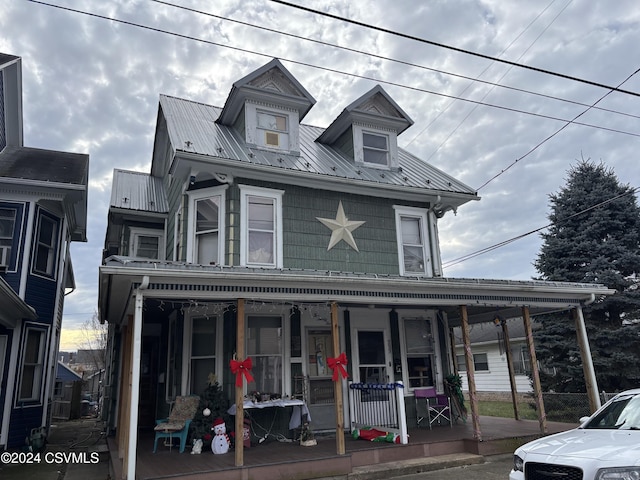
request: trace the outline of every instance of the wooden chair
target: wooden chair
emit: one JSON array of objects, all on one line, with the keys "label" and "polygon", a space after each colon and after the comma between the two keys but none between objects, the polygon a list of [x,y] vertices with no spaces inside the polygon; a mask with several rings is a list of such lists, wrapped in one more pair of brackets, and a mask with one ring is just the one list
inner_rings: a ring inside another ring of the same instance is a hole
[{"label": "wooden chair", "polygon": [[190,396],[177,396],[170,414],[168,418],[156,420],[154,448],[152,452],[156,453],[158,440],[162,438],[168,438],[170,447],[174,439],[179,439],[180,443],[180,453],[184,452],[189,431],[189,426],[197,411],[200,400],[199,396],[192,395]]},{"label": "wooden chair", "polygon": [[[443,394],[438,394],[435,387],[425,387],[423,388],[416,388],[414,392],[416,404],[417,420],[418,427],[424,419],[427,419],[430,430],[434,423],[448,422],[452,428],[453,420],[449,397]],[[421,409],[425,414],[420,416]]]}]

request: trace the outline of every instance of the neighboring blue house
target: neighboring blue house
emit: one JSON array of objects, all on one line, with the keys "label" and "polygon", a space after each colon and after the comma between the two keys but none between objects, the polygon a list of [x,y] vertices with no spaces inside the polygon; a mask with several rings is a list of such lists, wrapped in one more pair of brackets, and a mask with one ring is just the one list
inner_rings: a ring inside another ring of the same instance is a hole
[{"label": "neighboring blue house", "polygon": [[51,414],[49,408],[54,388],[65,290],[75,288],[69,249],[71,241],[86,241],[88,168],[89,155],[30,148],[23,146],[21,58],[0,53],[0,449],[23,446],[32,429],[48,427]]},{"label": "neighboring blue house", "polygon": [[[164,417],[176,395],[201,394],[213,377],[218,379],[231,404],[253,391],[284,396],[305,392],[314,428],[342,433],[350,426],[349,398],[341,383],[334,383],[328,359],[346,354],[348,375],[354,382],[381,383],[402,381],[409,425],[416,427],[415,388],[433,387],[442,392],[447,375],[455,371],[450,328],[489,321],[497,314],[510,318],[571,308],[581,316],[581,304],[614,292],[599,285],[453,278],[443,278],[438,232],[438,219],[464,204],[479,199],[475,190],[399,147],[397,137],[414,123],[381,86],[375,86],[345,107],[335,106],[337,117],[326,129],[301,123],[316,101],[277,59],[234,82],[223,108],[162,95],[160,99],[150,173],[115,170],[102,265],[100,269],[99,315],[110,326],[105,401],[110,429],[117,429],[119,453],[111,458],[123,458],[124,477],[135,479],[137,432],[153,431],[154,419]],[[236,355],[253,359],[253,380],[237,390],[229,361]],[[473,368],[466,375],[473,380]]]}]

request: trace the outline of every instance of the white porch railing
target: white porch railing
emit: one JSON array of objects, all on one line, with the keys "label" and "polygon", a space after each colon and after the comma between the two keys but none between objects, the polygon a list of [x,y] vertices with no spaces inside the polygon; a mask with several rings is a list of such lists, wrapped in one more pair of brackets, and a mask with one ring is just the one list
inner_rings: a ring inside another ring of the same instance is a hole
[{"label": "white porch railing", "polygon": [[351,430],[363,427],[371,427],[379,430],[398,433],[402,444],[408,444],[408,438],[404,397],[404,385],[400,382],[384,384],[358,383],[349,383],[349,402],[351,426]]}]

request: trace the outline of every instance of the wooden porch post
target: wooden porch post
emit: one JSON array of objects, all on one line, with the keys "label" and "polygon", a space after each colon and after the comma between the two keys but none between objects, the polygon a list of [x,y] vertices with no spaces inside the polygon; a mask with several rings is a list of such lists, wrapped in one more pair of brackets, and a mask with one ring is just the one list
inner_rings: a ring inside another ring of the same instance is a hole
[{"label": "wooden porch post", "polygon": [[512,354],[510,344],[510,339],[507,325],[505,320],[501,318],[501,324],[503,335],[508,368],[510,384],[511,388],[512,400],[514,415],[515,420],[519,420],[519,412],[517,396],[517,389],[514,370]]},{"label": "wooden porch post", "polygon": [[133,321],[131,316],[129,316],[128,325],[122,328],[122,363],[120,379],[121,386],[118,401],[118,421],[117,425],[118,441],[118,458],[123,461],[123,474],[126,470],[126,446],[128,443],[127,435],[129,430],[124,425],[128,425],[129,417],[130,405],[128,401],[130,397],[131,375],[130,365],[131,349],[131,342],[130,327]]},{"label": "wooden porch post", "polygon": [[538,367],[537,360],[533,338],[531,322],[528,306],[522,306],[522,313],[527,345],[529,353],[532,371],[534,393],[538,415],[540,430],[543,433],[547,433],[547,426],[546,413],[542,393]]},{"label": "wooden porch post", "polygon": [[478,404],[475,380],[475,374],[473,356],[470,345],[470,337],[468,319],[468,314],[466,305],[460,306],[461,316],[461,326],[463,341],[465,356],[470,404],[472,417],[474,439],[482,442],[482,435],[479,421]]},{"label": "wooden porch post", "polygon": [[[343,380],[339,374],[337,382],[334,382],[334,391],[336,422],[336,447],[338,455],[344,455],[346,450],[345,448],[344,427],[344,416],[343,393],[342,384]],[[338,356],[340,351],[340,347],[338,321],[338,307],[336,302],[331,302],[331,329],[334,355]]]},{"label": "wooden porch post", "polygon": [[[244,443],[243,440],[244,416],[243,400],[244,394],[243,382],[240,386],[236,386],[235,393],[236,414],[235,415],[235,430],[236,434],[235,447],[235,467],[243,466]],[[237,299],[237,312],[236,316],[237,330],[236,355],[236,360],[245,361],[245,308],[244,299]]]},{"label": "wooden porch post", "polygon": [[583,315],[582,308],[578,305],[573,311],[574,322],[575,321],[578,344],[580,349],[586,388],[589,400],[591,413],[594,413],[601,405],[595,373]]}]

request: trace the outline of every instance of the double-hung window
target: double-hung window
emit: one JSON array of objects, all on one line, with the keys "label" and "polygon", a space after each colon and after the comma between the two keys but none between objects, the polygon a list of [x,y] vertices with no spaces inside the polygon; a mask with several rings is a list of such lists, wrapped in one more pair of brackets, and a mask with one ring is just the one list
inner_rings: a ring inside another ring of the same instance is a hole
[{"label": "double-hung window", "polygon": [[353,151],[355,162],[364,166],[388,170],[398,167],[398,157],[397,134],[393,131],[368,125],[367,126],[354,123],[352,128],[353,134]]},{"label": "double-hung window", "polygon": [[279,151],[287,153],[299,151],[299,115],[297,110],[284,108],[274,105],[270,105],[248,101],[245,105],[244,119],[245,139],[248,144],[258,148]]},{"label": "double-hung window", "polygon": [[[474,371],[478,372],[483,371],[489,371],[488,358],[487,353],[477,353],[473,355]],[[457,355],[456,358],[457,366],[459,371],[466,371],[465,355]]]},{"label": "double-hung window", "polygon": [[211,376],[216,374],[218,367],[219,356],[215,354],[221,350],[220,336],[218,333],[218,322],[216,317],[195,317],[191,318],[190,347],[190,392],[193,394],[200,394],[205,390],[213,378]]},{"label": "double-hung window", "polygon": [[0,267],[9,267],[11,260],[11,248],[12,248],[16,219],[16,209],[8,208],[0,208]]},{"label": "double-hung window", "polygon": [[131,256],[139,258],[154,259],[161,259],[162,253],[164,249],[164,243],[163,232],[151,229],[139,228],[131,227],[130,250]]},{"label": "double-hung window", "polygon": [[38,225],[35,244],[34,254],[33,269],[34,273],[40,274],[49,277],[55,277],[56,254],[58,241],[58,223],[51,217],[45,214],[41,211],[38,217]]},{"label": "double-hung window", "polygon": [[257,126],[258,136],[257,134],[258,145],[268,147],[282,149],[280,148],[289,149],[289,139],[288,116],[271,112],[257,110]]},{"label": "double-hung window", "polygon": [[191,262],[202,265],[214,265],[223,264],[224,254],[224,220],[225,186],[212,189],[198,190],[189,193],[190,202],[189,207],[190,212],[189,233],[187,244],[187,257]]},{"label": "double-hung window", "polygon": [[22,368],[18,401],[40,401],[43,377],[43,362],[45,354],[45,346],[46,330],[42,329],[29,327],[26,331],[23,351]]},{"label": "double-hung window", "polygon": [[365,164],[371,164],[377,166],[389,166],[389,154],[388,135],[383,135],[365,131],[363,134],[363,160]]},{"label": "double-hung window", "polygon": [[396,223],[399,263],[401,275],[432,276],[430,255],[429,255],[427,214],[426,210],[407,207],[394,207],[396,211]]},{"label": "double-hung window", "polygon": [[273,267],[282,268],[282,256],[283,252],[282,239],[282,191],[245,186],[240,186],[241,192],[241,265],[246,266]]},{"label": "double-hung window", "polygon": [[283,389],[283,339],[282,318],[278,316],[251,316],[247,317],[247,356],[251,356],[253,365],[252,374],[254,381],[248,384],[247,389],[267,393],[281,393]]}]

